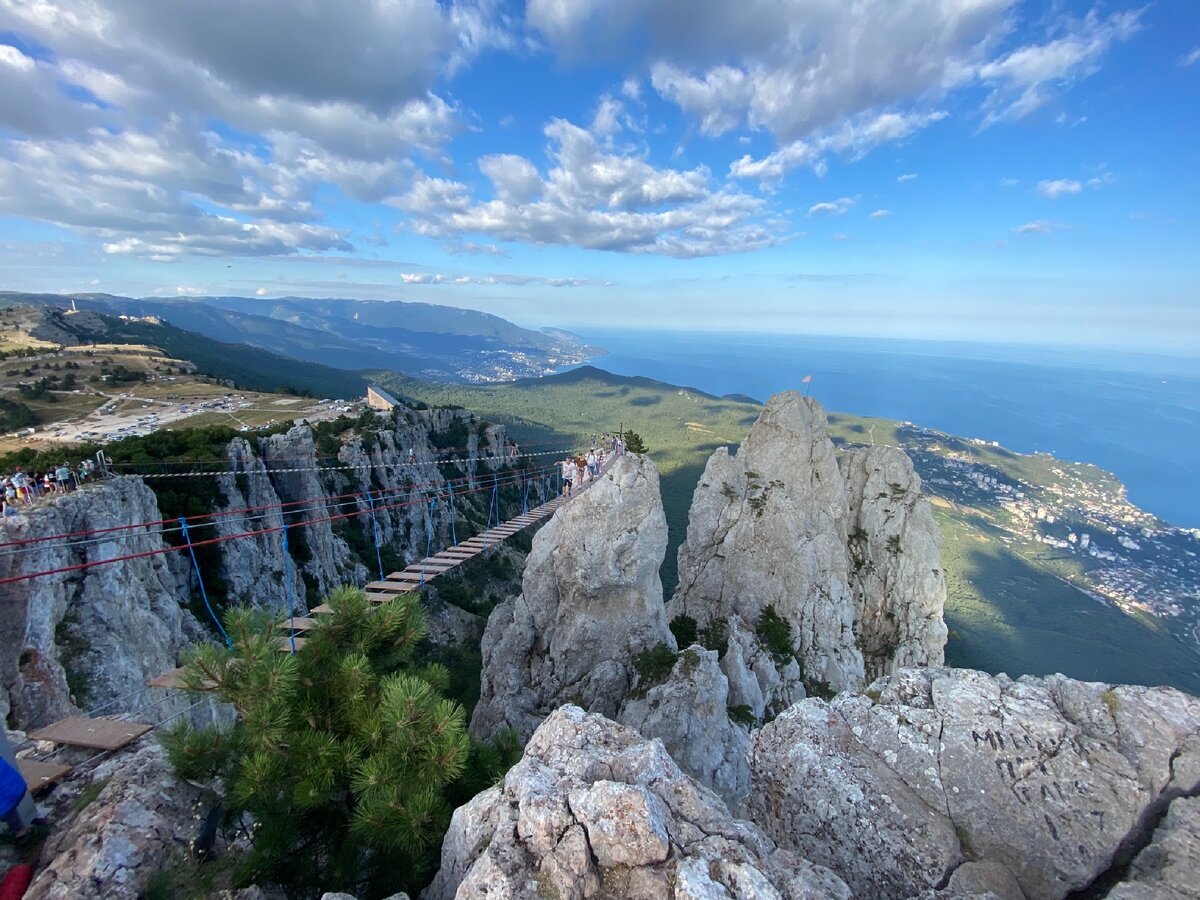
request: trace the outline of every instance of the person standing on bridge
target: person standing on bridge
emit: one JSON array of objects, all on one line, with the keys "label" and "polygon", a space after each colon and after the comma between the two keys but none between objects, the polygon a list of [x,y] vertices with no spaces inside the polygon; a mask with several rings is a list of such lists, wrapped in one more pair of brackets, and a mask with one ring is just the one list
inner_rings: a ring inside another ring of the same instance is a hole
[{"label": "person standing on bridge", "polygon": [[595,447],[592,447],[586,459],[586,463],[590,473],[592,481],[598,480],[599,474],[599,465]]},{"label": "person standing on bridge", "polygon": [[561,462],[564,497],[571,497],[573,484],[576,473],[576,467],[574,459],[569,456]]}]

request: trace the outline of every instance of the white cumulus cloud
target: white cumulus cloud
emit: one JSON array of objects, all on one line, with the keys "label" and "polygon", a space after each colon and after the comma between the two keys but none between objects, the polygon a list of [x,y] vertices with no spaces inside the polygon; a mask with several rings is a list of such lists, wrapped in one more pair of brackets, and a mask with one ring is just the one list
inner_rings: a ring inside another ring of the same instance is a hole
[{"label": "white cumulus cloud", "polygon": [[1047,220],[1036,220],[1012,228],[1013,233],[1020,235],[1043,234],[1047,234],[1051,232],[1066,229],[1065,225]]},{"label": "white cumulus cloud", "polygon": [[826,170],[825,155],[830,152],[843,153],[855,159],[863,157],[878,145],[902,140],[933,123],[944,119],[947,114],[943,111],[905,114],[888,112],[847,121],[837,128],[824,131],[807,140],[797,140],[783,146],[766,157],[755,160],[746,154],[730,166],[730,176],[740,178],[753,178],[765,181],[777,180],[790,170],[805,165],[810,166],[821,176]]},{"label": "white cumulus cloud", "polygon": [[679,169],[655,167],[639,156],[609,151],[594,133],[562,119],[554,119],[544,129],[551,166],[544,174],[527,158],[509,154],[488,156],[480,161],[480,169],[492,183],[492,199],[478,199],[464,183],[420,174],[407,191],[387,201],[412,216],[411,229],[420,234],[452,239],[481,234],[496,240],[684,257],[702,256],[760,248],[779,241],[776,224],[766,218],[764,201],[728,186],[716,184],[707,168]]},{"label": "white cumulus cloud", "polygon": [[1040,180],[1035,188],[1038,194],[1049,199],[1054,199],[1065,195],[1076,194],[1082,191],[1083,185],[1079,181],[1071,179]]},{"label": "white cumulus cloud", "polygon": [[842,215],[857,203],[857,198],[847,197],[842,197],[832,201],[825,201],[816,203],[811,206],[808,211],[808,216],[824,214],[833,215]]},{"label": "white cumulus cloud", "polygon": [[[393,194],[412,179],[413,156],[444,161],[446,144],[463,126],[461,111],[434,91],[435,83],[464,67],[484,48],[511,46],[497,0],[365,0],[297,5],[286,0],[173,0],[167,5],[154,0],[0,0],[2,27],[49,51],[33,58],[12,45],[0,49],[0,212],[45,221],[97,238],[109,252],[135,252],[166,260],[185,254],[260,254],[353,249],[344,235],[323,225],[313,198],[319,184],[333,184],[355,199],[372,202]],[[246,137],[237,140],[210,133],[215,120]]]}]

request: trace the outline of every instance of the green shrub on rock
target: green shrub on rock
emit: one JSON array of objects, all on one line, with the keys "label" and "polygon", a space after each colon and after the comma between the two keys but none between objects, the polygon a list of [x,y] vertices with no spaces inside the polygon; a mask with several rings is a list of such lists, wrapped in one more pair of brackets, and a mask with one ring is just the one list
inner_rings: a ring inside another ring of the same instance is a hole
[{"label": "green shrub on rock", "polygon": [[790,623],[777,613],[773,605],[767,605],[760,614],[755,627],[756,635],[763,646],[772,656],[778,664],[785,664],[796,656],[792,642]]},{"label": "green shrub on rock", "polygon": [[696,619],[682,613],[671,620],[669,627],[679,647],[687,647],[698,642],[698,625]]},{"label": "green shrub on rock", "polygon": [[643,696],[653,687],[666,681],[677,660],[677,655],[664,643],[660,642],[653,647],[639,652],[633,656],[632,662],[639,676],[635,690],[636,696]]}]

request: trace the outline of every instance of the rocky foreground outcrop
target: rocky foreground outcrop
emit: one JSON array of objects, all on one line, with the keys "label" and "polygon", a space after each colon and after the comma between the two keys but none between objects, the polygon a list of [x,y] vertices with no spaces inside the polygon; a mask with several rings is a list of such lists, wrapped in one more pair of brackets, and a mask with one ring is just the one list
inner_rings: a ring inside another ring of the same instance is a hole
[{"label": "rocky foreground outcrop", "polygon": [[1154,833],[1152,842],[1133,859],[1126,879],[1106,896],[1110,900],[1200,900],[1200,797],[1174,799],[1164,819]]},{"label": "rocky foreground outcrop", "polygon": [[441,867],[424,900],[512,897],[556,897],[567,900],[593,896],[685,900],[744,898],[849,898],[849,890],[834,874],[778,848],[753,825],[734,819],[718,797],[690,781],[657,741],[648,741],[635,731],[568,705],[552,714],[531,737],[521,761],[508,773],[502,785],[489,789],[455,812],[443,845]]},{"label": "rocky foreground outcrop", "polygon": [[[751,789],[746,804],[749,817],[777,842],[838,873],[860,898],[906,897],[942,885],[967,860],[1003,867],[1029,898],[1058,898],[1092,885],[1144,841],[1157,816],[1172,798],[1200,791],[1200,700],[1171,689],[1078,682],[1061,676],[1012,680],[971,670],[904,669],[874,683],[865,694],[843,694],[830,703],[811,698],[795,705],[755,734],[750,755]],[[1182,804],[1160,829],[1159,850],[1144,850],[1134,867],[1135,881],[1174,876],[1197,864],[1192,841],[1194,808]]]},{"label": "rocky foreground outcrop", "polygon": [[[728,650],[721,662],[730,684],[730,705],[747,707],[756,719],[767,719],[806,695],[807,687],[834,691],[860,688],[867,673],[887,672],[897,664],[940,665],[946,632],[942,619],[945,590],[940,568],[940,538],[908,456],[895,448],[874,448],[849,454],[840,469],[823,410],[817,402],[790,391],[772,397],[735,455],[722,447],[711,456],[693,496],[687,536],[678,553],[679,586],[669,605],[670,617],[687,616],[703,627],[722,622],[728,633]],[[763,641],[763,616],[773,613],[785,622],[791,634]]]},{"label": "rocky foreground outcrop", "polygon": [[485,740],[502,727],[512,727],[525,741],[552,710],[569,701],[612,718],[638,678],[632,662],[634,654],[663,642],[675,648],[667,623],[658,568],[665,553],[667,534],[657,472],[648,458],[632,455],[617,458],[584,494],[560,508],[535,537],[526,562],[521,594],[504,602],[491,613],[482,642],[483,664],[480,699],[471,720],[471,734]]},{"label": "rocky foreground outcrop", "polygon": [[75,804],[82,807],[69,822],[52,833],[43,849],[36,876],[25,897],[29,900],[135,900],[142,896],[152,876],[175,857],[188,854],[216,800],[215,795],[174,777],[162,747],[150,742],[131,756],[121,755],[98,766],[83,778],[101,790],[89,803],[81,798]]}]

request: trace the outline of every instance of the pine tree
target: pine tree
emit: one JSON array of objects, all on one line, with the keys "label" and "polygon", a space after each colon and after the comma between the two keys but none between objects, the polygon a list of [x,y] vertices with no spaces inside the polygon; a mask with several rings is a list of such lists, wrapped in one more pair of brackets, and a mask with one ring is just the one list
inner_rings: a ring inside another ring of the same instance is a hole
[{"label": "pine tree", "polygon": [[626,430],[622,436],[627,451],[635,453],[647,453],[648,450],[640,434],[632,430]]},{"label": "pine tree", "polygon": [[427,880],[450,815],[446,792],[463,771],[471,750],[462,707],[442,696],[450,677],[443,665],[418,665],[413,654],[425,631],[424,615],[415,595],[401,595],[388,604],[373,605],[361,590],[342,586],[325,598],[333,612],[320,617],[295,655],[280,649],[276,622],[261,612],[237,608],[226,616],[233,649],[212,645],[200,647],[186,669],[185,682],[190,690],[207,691],[236,708],[236,723],[229,727],[176,728],[163,740],[179,775],[192,779],[223,777],[226,807],[232,820],[253,819],[252,848],[237,881],[279,883],[297,896],[319,895],[323,889],[382,896],[400,889],[414,890]]}]

